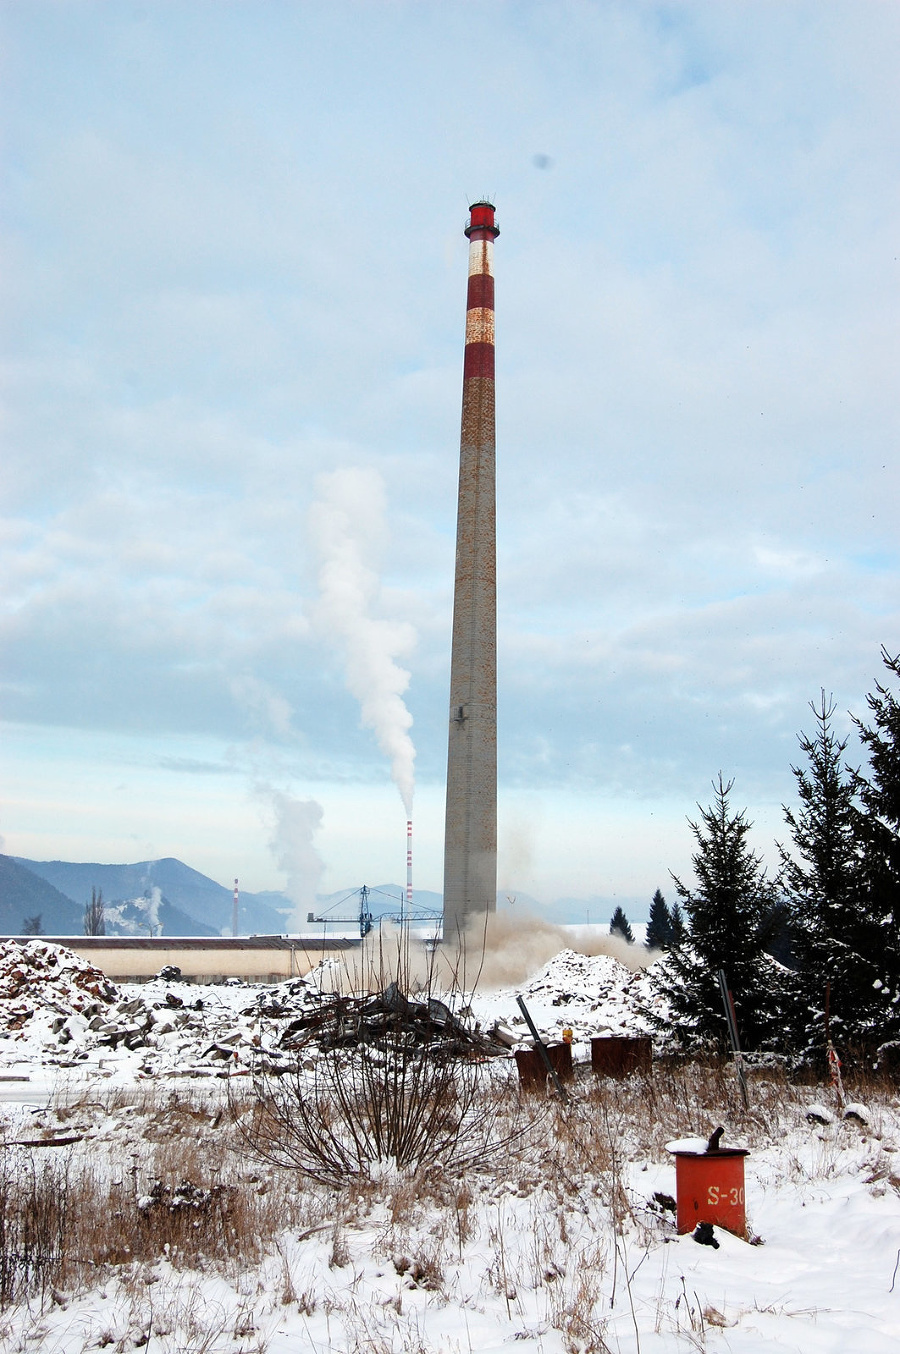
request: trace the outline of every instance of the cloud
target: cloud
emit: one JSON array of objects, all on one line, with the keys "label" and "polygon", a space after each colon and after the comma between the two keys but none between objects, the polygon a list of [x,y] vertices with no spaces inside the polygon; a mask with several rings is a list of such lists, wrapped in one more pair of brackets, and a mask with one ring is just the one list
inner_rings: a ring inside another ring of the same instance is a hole
[{"label": "cloud", "polygon": [[[825,685],[843,708],[860,709],[900,615],[896,538],[898,411],[893,367],[898,296],[895,153],[900,14],[894,6],[534,6],[485,12],[475,48],[463,7],[225,7],[211,27],[196,6],[73,10],[36,1],[5,16],[14,81],[7,93],[8,192],[4,195],[6,398],[0,540],[3,716],[37,729],[208,737],[228,746],[259,738],[291,758],[291,773],[370,784],[409,750],[403,710],[415,721],[418,780],[438,782],[444,773],[466,243],[461,234],[468,194],[497,196],[498,494],[501,785],[557,794],[668,795],[681,816],[721,766],[754,796],[779,801],[809,697]],[[355,468],[383,485],[340,530],[358,545],[356,618],[381,645],[376,674],[357,653],[349,693],[344,658],[311,618],[323,558],[309,518],[318,477]],[[353,705],[373,691],[380,680],[381,713]]]},{"label": "cloud", "polygon": [[160,757],[157,764],[164,770],[193,775],[202,775],[213,776],[237,774],[237,768],[224,762],[216,762],[184,757]]},{"label": "cloud", "polygon": [[258,719],[265,733],[273,733],[279,739],[290,740],[295,736],[291,721],[293,713],[288,702],[264,682],[250,675],[244,675],[230,679],[230,689],[236,701],[249,709],[254,717]]}]

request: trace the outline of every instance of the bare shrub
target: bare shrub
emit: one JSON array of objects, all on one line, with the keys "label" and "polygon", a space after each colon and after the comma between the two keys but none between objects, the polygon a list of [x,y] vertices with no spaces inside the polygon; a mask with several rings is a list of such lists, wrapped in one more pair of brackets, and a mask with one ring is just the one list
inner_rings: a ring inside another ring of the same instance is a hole
[{"label": "bare shrub", "polygon": [[479,1079],[477,1066],[444,1064],[399,1049],[385,1057],[365,1046],[349,1057],[334,1049],[319,1057],[311,1074],[299,1069],[277,1080],[263,1073],[256,1079],[258,1098],[248,1130],[249,1141],[260,1159],[298,1171],[322,1183],[338,1186],[353,1177],[372,1174],[377,1165],[416,1168],[424,1161],[462,1166],[472,1157],[489,1151],[489,1128],[477,1110]]},{"label": "bare shrub", "polygon": [[236,1116],[255,1155],[265,1162],[299,1172],[320,1183],[335,1187],[360,1178],[376,1179],[391,1171],[414,1171],[421,1168],[463,1170],[508,1148],[521,1133],[526,1111],[519,1112],[523,1124],[499,1127],[507,1109],[491,1091],[489,1063],[458,1055],[445,1043],[435,1049],[412,1039],[400,1014],[381,1028],[377,1044],[362,1039],[348,1048],[334,1036],[318,1049],[314,1057],[277,1077],[261,1066],[254,1078],[256,1102],[248,1117]]}]

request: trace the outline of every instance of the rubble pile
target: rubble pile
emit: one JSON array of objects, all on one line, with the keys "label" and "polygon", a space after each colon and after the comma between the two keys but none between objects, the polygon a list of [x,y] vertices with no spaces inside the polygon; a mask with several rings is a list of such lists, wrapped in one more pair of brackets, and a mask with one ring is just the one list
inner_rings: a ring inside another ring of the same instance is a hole
[{"label": "rubble pile", "polygon": [[[565,949],[557,954],[522,987],[475,998],[472,1005],[486,1014],[496,1008],[505,1012],[515,1008],[515,993],[520,991],[541,1031],[550,1039],[559,1039],[564,1027],[575,1027],[576,1041],[600,1034],[631,1035],[651,1033],[651,1024],[644,1013],[651,1009],[661,1009],[660,998],[653,990],[649,969],[631,970],[610,955],[589,956]],[[514,1013],[508,1021],[517,1028],[524,1024],[522,1016]]]},{"label": "rubble pile", "polygon": [[[333,991],[327,963],[303,978],[262,986],[233,980],[216,986],[189,983],[171,966],[145,984],[114,985],[99,970],[64,947],[37,940],[0,943],[0,1064],[5,1069],[38,1064],[120,1077],[219,1077],[259,1070],[280,1074],[296,1067],[311,1068],[322,1051],[360,1048],[412,1051],[445,1060],[501,1058],[528,1033],[516,1008],[516,989],[468,994],[468,1005],[459,1009],[426,994],[411,996],[392,984],[376,994],[348,995]],[[603,1032],[640,1034],[648,1028],[644,1012],[656,1002],[646,971],[632,972],[610,956],[588,957],[566,949],[556,956],[521,989],[537,1027],[550,1042],[558,1041],[565,1027],[574,1028],[576,1058],[589,1058],[589,1036]]]},{"label": "rubble pile", "polygon": [[10,939],[0,944],[0,1037],[21,1030],[36,1016],[49,1016],[60,1022],[59,1029],[71,1017],[97,1017],[116,1000],[119,992],[101,971],[63,946],[36,939],[21,943]]},{"label": "rubble pile", "polygon": [[118,1003],[103,1022],[91,1021],[83,1039],[87,1048],[104,1047],[111,1056],[123,1057],[130,1053],[139,1053],[139,1070],[144,1075],[209,1075],[218,1071],[225,1076],[225,1067],[247,1062],[260,1040],[256,1022],[242,1017],[231,1004],[216,995],[216,989],[204,988],[202,997],[191,984],[157,979],[144,985],[136,996]]},{"label": "rubble pile", "polygon": [[[181,1015],[186,1000],[171,993],[160,993],[157,1001],[142,994],[130,999],[97,968],[64,946],[36,939],[25,942],[7,941],[0,944],[0,1038],[8,1040],[7,1057],[15,1057],[23,1043],[40,1049],[45,1062],[64,1066],[88,1059],[92,1050],[104,1051],[150,1049],[161,1035],[176,1034],[181,1026],[192,1023],[192,1014]],[[197,1042],[211,1043],[209,1029],[196,1028]]]},{"label": "rubble pile", "polygon": [[384,1051],[414,1051],[445,1060],[505,1056],[508,1051],[506,1046],[481,1029],[477,1023],[468,1024],[454,1014],[446,1004],[432,997],[409,999],[394,981],[379,994],[357,997],[339,995],[323,996],[317,1004],[287,1024],[279,1040],[281,1048],[296,1051],[305,1050],[314,1045],[323,1050],[338,1048],[350,1049],[364,1045]]},{"label": "rubble pile", "polygon": [[157,1179],[147,1194],[137,1198],[137,1208],[145,1217],[156,1211],[170,1214],[189,1211],[195,1214],[208,1212],[213,1206],[225,1204],[235,1196],[237,1187],[220,1183],[208,1188],[203,1188],[186,1179],[173,1188]]},{"label": "rubble pile", "polygon": [[[156,978],[140,986],[115,987],[96,967],[64,947],[41,941],[9,942],[0,946],[0,1062],[6,1065],[38,1058],[45,1064],[64,1068],[91,1064],[108,1073],[118,1068],[143,1076],[224,1076],[235,1069],[246,1068],[264,1045],[275,1045],[286,1022],[295,1019],[320,994],[312,984],[302,980],[261,989],[238,983],[201,987],[181,980],[178,971],[168,966]],[[253,1003],[247,1007],[248,992],[256,994]],[[273,1047],[272,1057],[284,1057]]]},{"label": "rubble pile", "polygon": [[243,1016],[261,1020],[289,1019],[296,1016],[298,1008],[317,1004],[322,999],[322,992],[312,975],[262,987],[254,987],[250,989],[256,994],[253,1003],[240,1011]]}]

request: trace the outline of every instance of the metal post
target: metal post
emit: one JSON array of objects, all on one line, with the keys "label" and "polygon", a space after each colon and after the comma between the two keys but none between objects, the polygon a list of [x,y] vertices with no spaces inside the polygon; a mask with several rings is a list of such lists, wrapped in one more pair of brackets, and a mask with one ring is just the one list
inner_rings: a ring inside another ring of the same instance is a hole
[{"label": "metal post", "polygon": [[740,1048],[734,1003],[728,986],[724,969],[718,971],[718,980],[724,1006],[727,1026],[743,1102],[745,1109],[749,1109],[749,1102],[742,1053]]},{"label": "metal post", "polygon": [[548,1073],[562,1102],[567,1103],[568,1096],[550,1060],[547,1048],[539,1034],[521,996],[517,996],[516,1000],[520,1008],[535,1042],[536,1047]]}]

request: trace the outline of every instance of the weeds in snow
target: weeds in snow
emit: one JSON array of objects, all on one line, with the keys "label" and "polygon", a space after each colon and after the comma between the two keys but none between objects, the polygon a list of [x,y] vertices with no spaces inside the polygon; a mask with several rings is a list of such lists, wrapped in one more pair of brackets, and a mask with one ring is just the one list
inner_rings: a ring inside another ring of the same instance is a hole
[{"label": "weeds in snow", "polygon": [[[878,1134],[899,1130],[891,1087],[868,1087],[871,1125],[838,1123],[796,1132],[812,1090],[793,1085],[778,1071],[754,1074],[749,1112],[723,1065],[671,1061],[627,1082],[574,1082],[569,1105],[524,1111],[516,1087],[495,1074],[475,1091],[471,1104],[508,1148],[498,1153],[460,1152],[318,1181],[303,1172],[248,1161],[242,1127],[260,1107],[250,1097],[231,1106],[189,1093],[174,1097],[143,1089],[134,1096],[56,1106],[55,1124],[77,1125],[85,1143],[50,1152],[0,1143],[0,1344],[2,1354],[149,1347],[151,1354],[262,1354],[278,1322],[307,1323],[346,1353],[428,1349],[421,1312],[455,1303],[467,1311],[474,1304],[527,1331],[555,1331],[569,1354],[609,1354],[665,1333],[680,1346],[703,1351],[736,1319],[731,1308],[684,1283],[675,1296],[664,1264],[648,1295],[646,1261],[673,1232],[672,1223],[641,1192],[638,1163],[665,1162],[665,1140],[721,1124],[760,1153],[791,1133],[795,1154],[782,1153],[787,1180],[799,1190],[850,1170],[873,1192],[898,1189],[893,1154]],[[104,1294],[90,1318],[78,1314],[78,1293]],[[445,1109],[438,1082],[426,1113]],[[128,1131],[101,1138],[111,1119]]]}]

